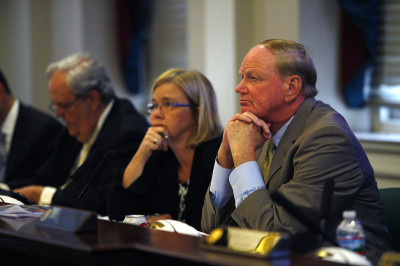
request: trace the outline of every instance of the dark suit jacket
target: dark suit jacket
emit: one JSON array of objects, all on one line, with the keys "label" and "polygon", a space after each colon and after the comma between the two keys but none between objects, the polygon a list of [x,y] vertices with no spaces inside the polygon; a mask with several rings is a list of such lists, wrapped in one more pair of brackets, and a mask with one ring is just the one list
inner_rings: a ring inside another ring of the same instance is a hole
[{"label": "dark suit jacket", "polygon": [[[143,214],[148,215],[156,213],[164,214],[169,212],[173,219],[177,219],[179,210],[178,185],[178,163],[174,153],[170,150],[166,152],[160,151],[154,152],[145,165],[142,176],[137,179],[127,190],[123,188],[122,183],[123,169],[119,174],[118,182],[113,189],[109,198],[108,209],[108,214],[110,219],[123,220],[126,214]],[[211,179],[214,161],[221,141],[219,137],[201,144],[196,148],[190,177],[189,188],[185,201],[186,207],[184,212],[182,218],[186,223],[200,230],[201,211],[202,209],[204,196]]]},{"label": "dark suit jacket", "polygon": [[[362,147],[350,129],[343,117],[328,105],[311,98],[305,100],[297,112],[287,129],[274,153],[266,188],[258,190],[250,195],[235,209],[233,199],[218,211],[213,207],[208,194],[205,198],[205,203],[203,212],[202,229],[207,232],[222,223],[237,224],[241,227],[272,231],[290,232],[293,236],[293,243],[296,250],[303,252],[308,252],[317,248],[319,243],[316,237],[310,234],[308,229],[297,220],[281,206],[272,201],[269,192],[279,191],[301,211],[319,225],[321,214],[320,210],[324,183],[328,179],[334,179],[335,187],[327,225],[327,230],[333,238],[337,226],[342,219],[342,210],[353,209],[357,211],[357,216],[365,229],[367,258],[376,263],[382,252],[391,247],[390,237],[384,221],[382,204],[372,168]],[[258,154],[260,164],[263,154]]]},{"label": "dark suit jacket", "polygon": [[[75,172],[71,177],[72,181],[66,186],[64,190],[58,189],[53,198],[52,204],[70,207],[75,207],[94,211],[100,214],[105,214],[106,202],[112,180],[116,171],[121,168],[127,165],[139,146],[143,138],[148,126],[146,119],[140,115],[129,101],[121,99],[115,99],[114,104],[103,125],[94,143],[84,164],[79,168]],[[51,159],[38,175],[36,179],[36,184],[57,187],[63,185],[70,176],[71,170],[82,146],[77,140],[68,135],[68,131],[66,130],[60,134],[55,151]],[[106,162],[106,167],[99,173],[94,176],[92,174],[106,153],[111,150],[115,152],[115,156]],[[83,190],[86,190],[79,201],[77,202]]]},{"label": "dark suit jacket", "polygon": [[32,184],[35,173],[43,164],[47,160],[54,148],[54,144],[57,136],[63,127],[59,121],[52,117],[36,109],[27,106],[20,102],[20,107],[12,139],[12,141],[8,155],[4,183],[8,184],[11,189],[27,185]]}]

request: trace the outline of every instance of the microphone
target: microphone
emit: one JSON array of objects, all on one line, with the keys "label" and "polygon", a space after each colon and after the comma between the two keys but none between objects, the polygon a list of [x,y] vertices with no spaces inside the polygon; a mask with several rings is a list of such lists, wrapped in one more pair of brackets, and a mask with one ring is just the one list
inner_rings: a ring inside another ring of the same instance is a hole
[{"label": "microphone", "polygon": [[294,204],[284,197],[280,192],[276,191],[275,191],[271,193],[271,198],[275,201],[281,205],[292,215],[304,225],[311,231],[318,235],[321,235],[333,245],[338,247],[338,245],[334,239],[324,230],[326,229],[321,229],[319,224],[316,223],[294,206]]},{"label": "microphone", "polygon": [[320,213],[321,211],[321,219],[320,226],[321,230],[325,230],[328,217],[331,208],[331,204],[334,188],[334,180],[332,179],[328,179],[325,183],[322,197],[321,206]]},{"label": "microphone", "polygon": [[75,208],[83,196],[87,191],[92,184],[95,177],[101,174],[108,166],[112,160],[115,156],[115,152],[111,150],[109,150],[103,157],[97,165],[95,169],[90,176],[87,183],[78,196],[73,206],[73,208]]},{"label": "microphone", "polygon": [[99,149],[95,149],[88,155],[88,159],[77,169],[73,173],[67,181],[66,184],[62,185],[65,187],[62,189],[58,189],[56,194],[53,197],[52,201],[52,205],[55,205],[68,189],[71,182],[75,180],[76,178],[81,176],[84,175],[87,170],[89,166],[87,163],[88,160],[95,162],[100,160],[105,152],[106,151],[102,148],[97,148]]}]

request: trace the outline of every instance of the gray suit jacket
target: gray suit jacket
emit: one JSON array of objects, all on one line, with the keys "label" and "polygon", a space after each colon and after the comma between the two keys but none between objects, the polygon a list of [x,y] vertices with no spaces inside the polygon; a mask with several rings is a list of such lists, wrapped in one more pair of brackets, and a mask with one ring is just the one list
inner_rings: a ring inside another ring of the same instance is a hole
[{"label": "gray suit jacket", "polygon": [[[355,209],[366,233],[367,257],[376,263],[382,252],[391,247],[391,240],[384,221],[382,204],[374,176],[373,170],[362,147],[350,129],[344,118],[328,105],[309,97],[304,102],[299,109],[284,134],[274,154],[268,179],[265,189],[258,190],[248,196],[236,209],[233,198],[223,207],[216,210],[212,204],[208,192],[205,198],[202,221],[202,230],[207,232],[220,225],[237,225],[244,228],[272,231],[287,232],[292,234],[293,249],[303,253],[310,252],[319,246],[318,238],[281,206],[275,203],[270,196],[270,192],[279,191],[301,211],[307,216],[319,224],[321,215],[321,202],[325,180],[332,179],[336,182],[330,211],[327,224],[327,230],[333,238],[337,226],[342,219],[342,210]],[[259,166],[263,157],[265,146],[257,151]]]}]

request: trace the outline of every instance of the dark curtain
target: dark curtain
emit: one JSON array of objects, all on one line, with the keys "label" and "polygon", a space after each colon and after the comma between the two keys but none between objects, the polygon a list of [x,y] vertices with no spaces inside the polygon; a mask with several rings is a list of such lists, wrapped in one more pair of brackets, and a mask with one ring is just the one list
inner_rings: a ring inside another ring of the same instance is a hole
[{"label": "dark curtain", "polygon": [[123,77],[126,87],[130,93],[135,94],[139,92],[142,86],[141,81],[146,74],[147,63],[146,52],[147,33],[150,20],[150,0],[117,0],[116,3],[117,8],[116,9],[118,49],[119,60],[122,71]]},{"label": "dark curtain", "polygon": [[341,29],[342,33],[341,40],[341,84],[343,89],[343,93],[346,104],[350,107],[360,107],[364,106],[366,100],[364,96],[364,80],[366,72],[374,63],[376,56],[376,47],[378,32],[379,8],[379,0],[338,0],[342,9]]}]

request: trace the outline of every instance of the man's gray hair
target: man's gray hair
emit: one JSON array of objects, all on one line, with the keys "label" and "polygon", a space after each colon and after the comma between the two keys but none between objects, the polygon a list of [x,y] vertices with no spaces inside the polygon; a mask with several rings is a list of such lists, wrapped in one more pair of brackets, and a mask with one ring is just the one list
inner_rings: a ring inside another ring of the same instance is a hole
[{"label": "man's gray hair", "polygon": [[55,71],[61,71],[66,73],[66,81],[73,94],[78,97],[86,97],[91,90],[96,90],[99,92],[102,102],[107,103],[111,101],[115,96],[114,89],[104,66],[95,60],[87,53],[75,53],[57,62],[51,63],[48,67],[46,72],[49,80]]},{"label": "man's gray hair", "polygon": [[304,45],[297,43],[293,41],[278,39],[265,40],[265,41],[261,43],[275,55],[275,66],[281,78],[282,79],[292,75],[298,75],[302,80],[302,93],[307,97],[314,97],[318,92],[316,88],[317,74],[314,64],[307,50]]}]

